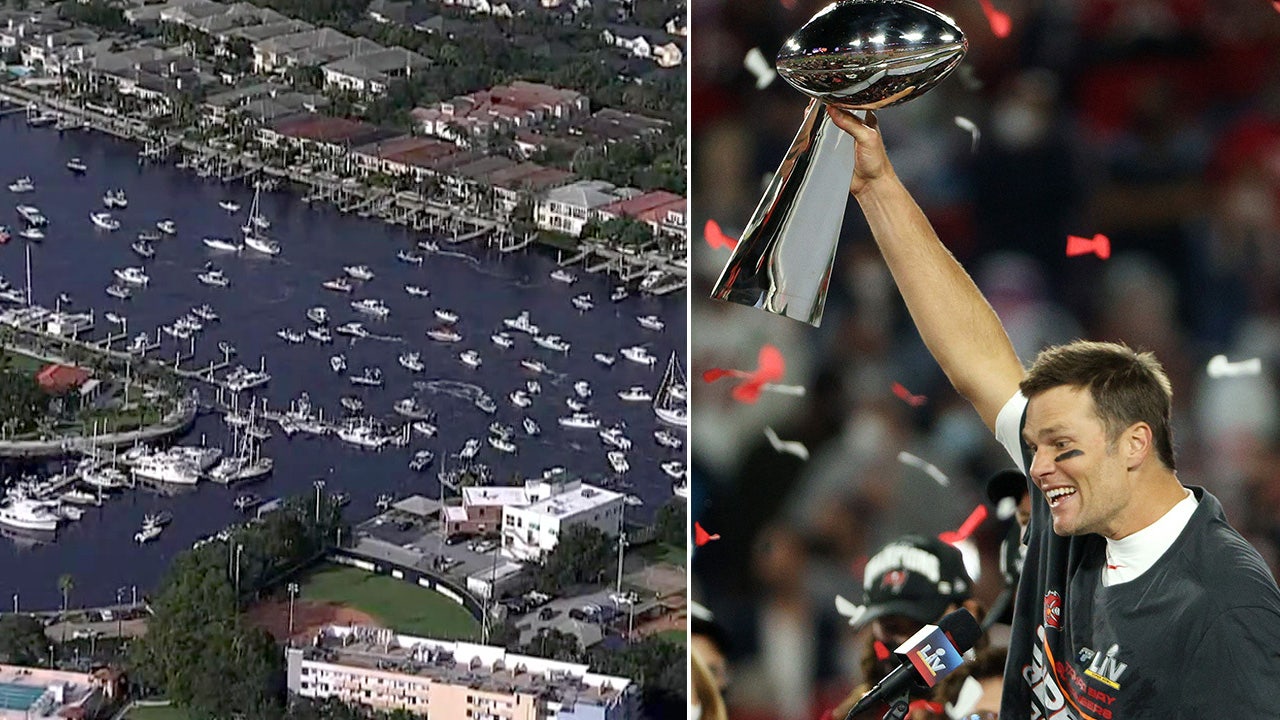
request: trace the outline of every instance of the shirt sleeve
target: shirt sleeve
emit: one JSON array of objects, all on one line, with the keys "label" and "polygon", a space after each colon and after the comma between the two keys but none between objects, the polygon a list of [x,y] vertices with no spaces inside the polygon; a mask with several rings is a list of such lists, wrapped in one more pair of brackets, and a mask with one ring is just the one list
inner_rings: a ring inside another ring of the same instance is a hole
[{"label": "shirt sleeve", "polygon": [[1027,469],[1023,451],[1024,445],[1021,433],[1027,400],[1019,390],[1008,400],[998,413],[995,426],[995,437],[1017,464],[1020,470],[1025,474]]},{"label": "shirt sleeve", "polygon": [[1272,608],[1244,607],[1230,609],[1218,616],[1210,625],[1199,645],[1190,656],[1182,683],[1184,690],[1178,717],[1187,720],[1206,718],[1229,718],[1233,720],[1276,719],[1280,692],[1280,617]]}]

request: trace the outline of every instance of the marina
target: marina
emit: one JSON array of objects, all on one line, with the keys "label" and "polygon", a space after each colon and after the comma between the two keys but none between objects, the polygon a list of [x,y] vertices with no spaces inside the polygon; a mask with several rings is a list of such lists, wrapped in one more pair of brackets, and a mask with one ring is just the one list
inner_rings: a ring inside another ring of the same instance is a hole
[{"label": "marina", "polygon": [[[352,517],[371,514],[380,496],[439,495],[441,478],[455,483],[465,462],[489,478],[537,477],[554,465],[640,498],[628,516],[644,520],[672,497],[672,479],[661,465],[685,456],[656,438],[658,430],[683,440],[683,428],[659,419],[651,403],[621,400],[617,393],[639,386],[657,395],[668,359],[685,347],[684,295],[641,292],[642,274],[623,284],[617,276],[571,269],[573,284],[550,278],[570,256],[532,247],[517,251],[485,227],[424,233],[306,200],[285,189],[255,195],[253,187],[159,162],[138,163],[138,145],[79,129],[29,126],[21,112],[0,117],[0,154],[7,158],[4,182],[33,189],[4,194],[0,224],[23,228],[17,204],[35,206],[46,219],[39,244],[16,237],[0,249],[0,272],[14,288],[8,308],[26,301],[90,318],[70,341],[86,352],[108,352],[162,365],[198,392],[200,409],[178,444],[218,450],[218,458],[189,462],[153,458],[120,479],[101,463],[80,467],[77,452],[55,462],[6,460],[2,471],[13,489],[25,474],[42,485],[61,473],[54,505],[7,504],[14,521],[0,524],[0,575],[31,609],[57,607],[59,575],[74,577],[76,603],[108,602],[120,586],[151,587],[176,553],[244,518],[236,503],[249,481],[260,496],[282,497],[323,490],[350,494]],[[241,239],[245,225],[268,236],[280,253],[213,248],[204,238]],[[617,426],[635,443],[628,452],[605,446],[595,430]],[[592,355],[613,355],[640,346],[647,361],[602,365]],[[626,296],[582,311],[572,300],[586,291],[598,298]],[[158,231],[150,257],[131,247],[140,233]],[[108,213],[117,230],[101,229],[90,213]],[[661,317],[663,330],[645,329],[636,317]],[[270,226],[254,223],[245,210],[256,204]],[[505,438],[488,430],[494,422],[518,430]],[[581,381],[596,390],[586,399],[573,389]],[[27,288],[25,248],[30,248],[32,282]],[[295,412],[305,392],[312,411]],[[325,286],[341,277],[346,293]],[[50,531],[48,514],[62,512]],[[566,398],[584,405],[571,413]],[[172,522],[153,522],[164,512]]]}]

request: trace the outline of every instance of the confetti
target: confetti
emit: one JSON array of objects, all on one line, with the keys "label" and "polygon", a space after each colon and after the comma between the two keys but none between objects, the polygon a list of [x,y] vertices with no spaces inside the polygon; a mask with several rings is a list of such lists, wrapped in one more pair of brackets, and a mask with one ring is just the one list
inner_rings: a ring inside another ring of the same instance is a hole
[{"label": "confetti", "polygon": [[773,449],[781,453],[794,455],[802,460],[807,461],[810,457],[808,449],[803,443],[796,441],[782,441],[771,427],[765,426],[764,433]]},{"label": "confetti", "polygon": [[781,379],[785,371],[785,363],[779,350],[772,345],[765,345],[759,352],[757,370],[750,373],[740,370],[713,368],[703,373],[704,382],[713,382],[724,377],[736,377],[745,380],[732,391],[733,398],[739,402],[751,404],[758,400],[760,392],[768,386],[772,390],[794,394],[794,386],[773,386],[772,382]]},{"label": "confetti", "polygon": [[1233,362],[1228,361],[1225,355],[1216,355],[1208,362],[1207,372],[1210,377],[1215,379],[1229,377],[1236,377],[1257,375],[1261,373],[1262,367],[1260,358],[1254,358]]},{"label": "confetti", "polygon": [[1008,15],[995,9],[991,4],[990,0],[979,0],[994,35],[999,38],[1005,38],[1011,33],[1011,22]]},{"label": "confetti", "polygon": [[726,248],[732,250],[736,249],[737,244],[737,240],[730,237],[724,233],[719,225],[715,220],[709,219],[705,225],[704,236],[707,243],[712,249]]},{"label": "confetti", "polygon": [[756,89],[762,90],[768,87],[776,77],[776,72],[769,64],[765,57],[758,47],[753,47],[744,58],[744,66],[755,78]]},{"label": "confetti", "polygon": [[939,539],[949,544],[953,544],[969,538],[987,517],[987,508],[983,505],[979,504],[970,514],[957,530],[953,531],[946,531],[938,535]]},{"label": "confetti", "polygon": [[938,468],[934,465],[912,454],[905,451],[900,451],[897,457],[898,461],[907,465],[918,468],[926,473],[942,486],[949,487],[950,482],[947,476]]},{"label": "confetti", "polygon": [[1109,258],[1111,254],[1110,240],[1105,235],[1097,234],[1091,239],[1068,235],[1066,255],[1072,257],[1093,253],[1099,258],[1105,260]]},{"label": "confetti", "polygon": [[1014,517],[1017,511],[1018,503],[1013,497],[1003,497],[998,503],[996,509],[996,516],[998,520],[1004,521]]},{"label": "confetti", "polygon": [[771,383],[766,383],[761,388],[762,390],[790,396],[802,397],[806,395],[806,390],[804,386],[794,385],[786,385]]},{"label": "confetti", "polygon": [[720,534],[711,534],[702,528],[699,522],[695,522],[695,545],[700,547],[714,540],[720,539]]},{"label": "confetti", "polygon": [[835,604],[837,612],[842,616],[848,618],[848,625],[857,625],[867,609],[866,606],[855,604],[838,594],[835,598]]},{"label": "confetti", "polygon": [[969,675],[965,680],[961,687],[954,704],[949,702],[945,704],[946,716],[950,718],[959,718],[968,717],[977,705],[985,692],[981,682]]},{"label": "confetti", "polygon": [[919,407],[927,402],[927,397],[923,395],[913,395],[906,387],[896,381],[892,386],[892,390],[894,394],[912,407]]},{"label": "confetti", "polygon": [[1278,12],[1280,12],[1280,0],[1272,0],[1272,4],[1274,9]]},{"label": "confetti", "polygon": [[970,120],[962,116],[955,116],[954,121],[957,126],[967,131],[971,134],[971,152],[976,152],[981,133],[980,129]]}]

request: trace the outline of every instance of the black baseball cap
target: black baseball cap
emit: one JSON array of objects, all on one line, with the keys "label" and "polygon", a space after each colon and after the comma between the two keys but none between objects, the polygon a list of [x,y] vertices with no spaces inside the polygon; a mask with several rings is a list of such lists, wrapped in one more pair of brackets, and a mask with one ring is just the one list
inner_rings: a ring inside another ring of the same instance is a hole
[{"label": "black baseball cap", "polygon": [[1006,498],[1012,498],[1015,503],[1020,502],[1027,491],[1027,476],[1014,467],[996,472],[986,480],[986,493],[992,508],[998,508],[1002,500]]},{"label": "black baseball cap", "polygon": [[857,621],[860,626],[881,617],[895,615],[904,616],[925,624],[936,622],[953,603],[958,604],[969,598],[973,583],[966,570],[961,551],[935,537],[908,535],[893,541],[880,550],[868,561],[864,570],[865,612]]}]

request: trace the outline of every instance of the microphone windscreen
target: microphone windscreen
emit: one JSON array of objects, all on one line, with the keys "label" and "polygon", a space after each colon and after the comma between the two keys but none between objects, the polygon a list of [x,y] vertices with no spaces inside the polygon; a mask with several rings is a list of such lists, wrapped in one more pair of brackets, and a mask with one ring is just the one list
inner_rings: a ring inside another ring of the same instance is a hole
[{"label": "microphone windscreen", "polygon": [[962,654],[970,650],[982,634],[982,630],[973,615],[967,610],[962,608],[946,615],[938,622],[938,626],[946,633],[953,643],[957,651]]}]

